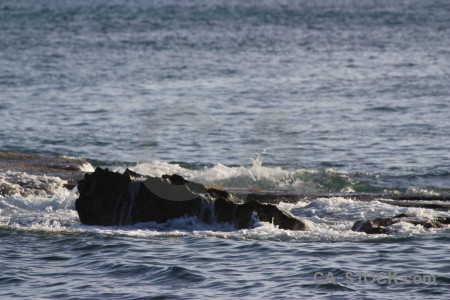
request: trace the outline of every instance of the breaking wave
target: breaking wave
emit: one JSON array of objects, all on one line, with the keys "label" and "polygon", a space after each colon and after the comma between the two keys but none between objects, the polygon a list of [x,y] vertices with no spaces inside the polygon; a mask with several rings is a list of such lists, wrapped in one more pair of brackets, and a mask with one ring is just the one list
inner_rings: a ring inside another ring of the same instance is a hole
[{"label": "breaking wave", "polygon": [[[192,236],[199,237],[210,236],[227,239],[286,240],[320,240],[324,241],[345,240],[362,240],[387,237],[386,235],[370,236],[364,233],[351,231],[351,227],[356,220],[385,216],[389,217],[403,213],[414,216],[432,218],[440,216],[450,216],[449,212],[441,212],[430,209],[397,206],[395,202],[389,203],[389,199],[381,199],[373,201],[359,201],[355,199],[336,197],[317,198],[312,201],[302,201],[294,204],[280,202],[278,206],[305,221],[311,230],[306,232],[299,232],[280,229],[272,224],[263,222],[258,222],[256,228],[237,230],[228,224],[206,224],[193,217],[184,217],[159,224],[151,222],[126,226],[103,227],[81,225],[74,205],[79,193],[76,188],[70,191],[63,186],[68,182],[57,177],[41,175],[31,175],[21,172],[5,171],[0,173],[0,187],[4,196],[0,196],[0,227],[18,230],[33,230],[57,232],[89,232],[113,235],[142,236],[146,237],[163,236],[175,237],[180,236]],[[158,161],[136,164],[130,169],[143,175],[160,176],[166,174],[180,174],[189,180],[202,183],[206,185],[240,189],[262,189],[295,191],[308,193],[327,192],[386,191],[363,182],[376,181],[379,175],[347,172],[329,169],[320,171],[302,169],[288,170],[279,167],[263,166],[262,159],[259,154],[249,166],[228,166],[221,164],[206,166],[188,166],[182,163],[169,163]],[[436,232],[442,229],[427,229],[421,226],[400,222],[390,228],[390,238],[405,237]],[[436,190],[418,189],[409,189],[418,194],[436,195]],[[115,170],[124,171],[126,166],[115,166]],[[86,165],[86,171],[93,171],[92,165]]]},{"label": "breaking wave", "polygon": [[61,190],[56,194],[47,197],[35,196],[24,197],[18,194],[0,197],[0,226],[4,229],[41,231],[50,232],[80,232],[141,237],[164,237],[175,238],[183,236],[202,237],[211,237],[223,239],[262,240],[289,241],[351,241],[409,237],[424,234],[435,233],[443,229],[427,229],[419,225],[413,225],[406,223],[399,223],[392,226],[389,236],[383,234],[375,236],[350,230],[353,224],[358,219],[397,215],[403,213],[414,216],[431,218],[439,216],[450,216],[450,213],[421,208],[406,208],[388,204],[381,201],[359,201],[340,197],[320,198],[310,202],[299,202],[294,204],[280,203],[278,207],[289,212],[305,221],[311,230],[305,232],[282,230],[270,223],[258,222],[256,228],[236,230],[232,225],[220,223],[212,224],[206,224],[194,217],[183,217],[160,224],[151,222],[132,225],[107,227],[81,225],[74,204],[78,194],[76,187],[73,191]]},{"label": "breaking wave", "polygon": [[[414,195],[437,196],[450,193],[450,189],[437,186],[429,186],[419,187],[411,186],[411,177],[407,175],[403,176],[358,172],[349,172],[330,168],[322,170],[295,169],[291,170],[276,166],[265,166],[261,155],[259,154],[252,160],[250,165],[228,166],[220,163],[208,166],[182,163],[170,163],[156,160],[142,163],[138,163],[130,168],[134,171],[143,175],[158,176],[166,174],[178,174],[189,180],[201,183],[210,186],[219,186],[227,188],[281,190],[295,191],[301,193],[352,193],[403,194]],[[124,171],[126,167],[117,167],[117,171]]]}]

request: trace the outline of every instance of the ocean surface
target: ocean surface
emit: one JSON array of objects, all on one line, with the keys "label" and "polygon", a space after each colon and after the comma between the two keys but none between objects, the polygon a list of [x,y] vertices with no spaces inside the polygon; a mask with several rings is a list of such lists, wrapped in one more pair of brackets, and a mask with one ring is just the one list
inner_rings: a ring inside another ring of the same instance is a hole
[{"label": "ocean surface", "polygon": [[[122,171],[127,167],[147,175],[179,174],[197,182],[229,188],[257,188],[304,193],[374,193],[383,195],[450,196],[450,4],[449,0],[347,1],[342,0],[228,1],[223,0],[165,1],[38,1],[1,0],[0,5],[0,151],[86,158],[92,167],[100,166]],[[450,216],[450,212],[390,205],[388,198],[367,202],[337,196],[277,205],[308,222],[312,230],[304,232],[285,231],[265,222],[252,229],[237,230],[226,224],[207,225],[188,217],[161,224],[149,223],[112,228],[81,225],[74,204],[78,190],[67,191],[59,178],[0,170],[0,185],[13,178],[20,193],[0,197],[0,298],[57,299],[374,299],[448,299],[450,294],[450,229],[429,229],[403,222],[390,226],[388,234],[372,235],[350,231],[355,220],[406,213],[421,217]],[[379,281],[373,276],[392,273],[399,280]],[[40,191],[26,191],[23,186],[40,185]]]}]

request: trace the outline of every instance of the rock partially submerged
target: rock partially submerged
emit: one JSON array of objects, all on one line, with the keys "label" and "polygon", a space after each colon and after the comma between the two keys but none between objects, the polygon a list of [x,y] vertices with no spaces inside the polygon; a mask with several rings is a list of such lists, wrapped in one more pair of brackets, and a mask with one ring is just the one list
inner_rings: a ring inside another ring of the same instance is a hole
[{"label": "rock partially submerged", "polygon": [[368,234],[383,234],[388,232],[387,227],[400,222],[405,222],[410,223],[414,225],[420,225],[426,228],[442,228],[445,226],[442,224],[450,224],[450,218],[444,217],[440,217],[436,219],[419,218],[414,216],[410,216],[405,214],[401,214],[393,217],[378,218],[365,220],[359,220],[355,222],[352,228],[353,231],[364,232]]},{"label": "rock partially submerged", "polygon": [[[86,160],[74,158],[28,155],[0,151],[0,196],[8,196],[18,194],[24,197],[34,196],[49,197],[59,193],[61,187],[71,189],[77,185],[82,192],[77,202],[77,208],[82,222],[86,224],[103,225],[131,224],[148,221],[163,222],[169,219],[185,215],[197,216],[206,222],[229,222],[235,224],[237,228],[247,228],[252,226],[255,219],[270,222],[284,229],[307,230],[305,223],[286,212],[280,211],[275,205],[281,202],[294,203],[301,201],[312,201],[319,198],[342,197],[362,201],[379,201],[391,205],[409,207],[420,207],[444,211],[450,211],[450,195],[397,195],[366,193],[321,193],[303,194],[296,191],[282,191],[247,189],[224,190],[220,188],[212,188],[188,181],[178,175],[165,175],[161,178],[151,179],[127,169],[123,175],[107,171],[109,175],[99,176],[89,173],[94,171],[92,167]],[[403,216],[356,221],[352,230],[370,233],[385,233],[388,227],[401,221],[423,226],[427,228],[438,227],[450,223],[450,218],[443,217],[429,220]]]},{"label": "rock partially submerged", "polygon": [[92,167],[87,161],[77,158],[55,157],[32,155],[25,155],[16,153],[4,152],[0,152],[0,196],[6,196],[15,194],[19,194],[25,197],[32,195],[45,197],[53,194],[53,191],[60,187],[71,189],[75,187],[78,181],[84,177],[85,172],[89,171],[93,171]]},{"label": "rock partially submerged", "polygon": [[76,201],[76,208],[82,224],[107,226],[120,225],[128,225],[143,222],[152,222],[162,223],[172,219],[184,216],[196,216],[205,223],[224,222],[234,224],[237,229],[248,228],[254,226],[255,219],[272,223],[282,229],[295,230],[307,230],[308,228],[304,222],[270,204],[264,204],[254,201],[239,203],[226,191],[215,189],[208,189],[201,184],[190,182],[178,175],[165,175],[161,178],[140,175],[128,170],[122,174],[110,171],[106,169],[97,168],[93,174],[85,174],[85,178],[78,183],[79,197]]}]

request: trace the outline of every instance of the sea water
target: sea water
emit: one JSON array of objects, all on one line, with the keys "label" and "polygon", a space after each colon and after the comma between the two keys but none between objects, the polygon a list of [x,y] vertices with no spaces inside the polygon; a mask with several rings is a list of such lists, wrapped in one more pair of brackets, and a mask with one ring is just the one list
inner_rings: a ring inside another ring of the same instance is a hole
[{"label": "sea water", "polygon": [[[92,168],[100,166],[123,172],[126,166],[139,173],[156,176],[175,173],[202,184],[242,189],[256,188],[304,193],[366,193],[429,196],[450,194],[450,2],[442,0],[360,1],[271,1],[103,1],[14,1],[0,1],[0,151],[87,158]],[[403,222],[390,226],[387,234],[371,235],[350,230],[355,220],[407,213],[419,217],[450,216],[450,212],[397,206],[382,198],[369,202],[339,197],[321,198],[277,205],[306,221],[311,230],[304,232],[285,231],[265,222],[253,228],[238,230],[227,224],[205,224],[190,216],[161,224],[149,223],[115,227],[82,226],[74,207],[77,190],[67,191],[62,179],[1,170],[0,185],[13,182],[13,194],[0,197],[0,298],[46,299],[260,299],[357,299],[447,299],[450,292],[449,228],[429,229]]]}]

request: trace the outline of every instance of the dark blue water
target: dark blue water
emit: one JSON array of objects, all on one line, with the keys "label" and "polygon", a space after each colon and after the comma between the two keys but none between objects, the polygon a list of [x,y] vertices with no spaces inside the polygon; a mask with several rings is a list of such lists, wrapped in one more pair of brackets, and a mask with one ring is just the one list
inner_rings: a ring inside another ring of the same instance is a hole
[{"label": "dark blue water", "polygon": [[[8,238],[3,235],[1,239],[14,240],[16,247],[8,244],[1,253],[3,272],[0,281],[2,285],[2,298],[17,296],[27,298],[111,299],[193,299],[214,297],[224,299],[242,298],[249,299],[301,299],[307,297],[322,299],[353,299],[357,298],[372,299],[420,299],[427,296],[433,299],[446,299],[449,292],[448,259],[434,247],[444,247],[449,241],[448,236],[438,235],[432,238],[371,240],[361,243],[348,243],[344,242],[326,243],[318,241],[307,243],[303,242],[285,243],[269,241],[254,241],[182,237],[178,238],[162,237],[146,238],[84,234],[69,234],[27,233],[26,238],[20,233],[10,232]],[[346,272],[371,271],[375,272],[406,271],[415,274],[431,272],[437,276],[437,285],[392,284],[388,285],[358,283],[356,277],[354,284],[314,284],[313,277],[318,270],[325,272],[332,272],[337,276]],[[407,257],[418,257],[413,261]]]},{"label": "dark blue water", "polygon": [[[252,187],[292,189],[304,192],[390,192],[424,195],[450,194],[450,2],[442,0],[432,1],[407,0],[401,1],[121,1],[0,1],[0,151],[85,157],[94,165],[122,167],[131,165],[143,173],[159,175],[175,171],[200,182],[231,187]],[[403,208],[376,203],[372,206],[339,198],[285,208],[317,225],[311,234],[290,233],[266,225],[249,232],[231,232],[225,228],[209,228],[184,220],[161,228],[155,225],[108,230],[82,227],[73,208],[74,196],[58,188],[57,181],[48,195],[0,197],[1,297],[52,298],[246,298],[364,298],[368,299],[445,298],[450,278],[448,266],[448,230],[427,231],[422,228],[397,227],[393,236],[376,238],[350,232],[351,225],[357,218],[406,212]],[[371,271],[437,275],[437,285],[315,284],[312,277],[315,272]],[[436,215],[430,210],[411,209],[415,215]],[[0,184],[11,174],[0,173]],[[262,159],[248,160],[263,152]]]}]

